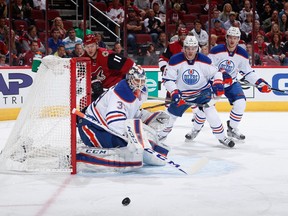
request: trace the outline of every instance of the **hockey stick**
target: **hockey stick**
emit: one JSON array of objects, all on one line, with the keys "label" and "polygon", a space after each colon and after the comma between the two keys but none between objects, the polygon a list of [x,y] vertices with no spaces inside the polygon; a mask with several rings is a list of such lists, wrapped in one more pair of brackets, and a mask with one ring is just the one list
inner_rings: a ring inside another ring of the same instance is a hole
[{"label": "hockey stick", "polygon": [[[252,84],[247,81],[243,78],[239,80],[241,82],[238,82],[242,85],[240,86],[249,86],[256,87],[257,89],[258,85]],[[286,94],[288,94],[288,90],[282,90],[275,88],[271,87],[269,88],[273,91],[280,92]]]},{"label": "hockey stick", "polygon": [[[212,98],[208,103],[204,104],[199,104],[188,102],[185,100],[184,100],[187,105],[191,106],[206,107],[210,107],[216,103],[220,98],[221,97],[215,97],[217,98]],[[159,107],[169,105],[177,102],[173,101],[169,101],[167,102],[166,102],[150,106],[145,107],[142,109],[150,109]],[[190,99],[195,97],[190,97],[192,98],[187,98],[185,99]],[[199,94],[198,96],[200,96]]]},{"label": "hockey stick", "polygon": [[[144,148],[145,151],[152,155],[160,160],[164,161],[171,166],[175,168],[181,172],[185,174],[190,174],[190,172],[185,171],[181,168],[179,164],[171,160],[166,157],[155,151],[150,148]],[[102,128],[107,131],[107,128],[106,128],[99,124],[94,120],[90,118],[86,115],[83,113],[79,111],[75,108],[73,108],[72,113],[73,114],[74,114]],[[110,133],[123,139],[127,141],[128,141],[126,136],[123,136],[112,131],[109,131]],[[191,174],[195,173],[196,172],[191,172]]]}]

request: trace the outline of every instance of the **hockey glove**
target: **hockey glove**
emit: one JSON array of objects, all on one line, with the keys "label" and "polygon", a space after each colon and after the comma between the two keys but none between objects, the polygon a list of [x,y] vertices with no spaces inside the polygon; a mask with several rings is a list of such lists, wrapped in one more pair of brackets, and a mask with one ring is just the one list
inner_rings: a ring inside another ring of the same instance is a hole
[{"label": "hockey glove", "polygon": [[212,85],[213,92],[214,92],[216,96],[220,96],[224,94],[224,88],[223,81],[218,79],[216,81],[215,79]]},{"label": "hockey glove", "polygon": [[175,89],[175,90],[171,92],[171,96],[172,102],[178,105],[179,106],[186,104],[184,103],[186,102],[182,99],[181,95],[182,97],[182,93],[177,89]]},{"label": "hockey glove", "polygon": [[104,92],[101,81],[97,80],[94,80],[91,85],[92,91],[92,101],[94,101]]},{"label": "hockey glove", "polygon": [[232,84],[233,80],[229,73],[228,73],[224,71],[223,73],[222,71],[223,79],[223,84],[233,85]]},{"label": "hockey glove", "polygon": [[255,84],[258,90],[263,93],[267,93],[271,92],[271,86],[263,79],[261,78],[257,80]]}]

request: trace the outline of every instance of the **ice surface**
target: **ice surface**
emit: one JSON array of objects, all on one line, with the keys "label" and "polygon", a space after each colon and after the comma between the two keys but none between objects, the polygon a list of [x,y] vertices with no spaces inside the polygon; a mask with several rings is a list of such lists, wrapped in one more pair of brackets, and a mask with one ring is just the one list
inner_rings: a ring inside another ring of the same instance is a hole
[{"label": "ice surface", "polygon": [[[76,216],[164,216],[222,216],[226,215],[233,216],[288,216],[288,133],[287,129],[288,113],[251,112],[244,115],[240,127],[241,132],[246,135],[246,142],[236,142],[235,148],[229,149],[220,144],[213,135],[207,122],[195,141],[188,143],[184,142],[184,135],[190,130],[192,115],[189,113],[178,119],[174,128],[166,141],[172,148],[168,157],[181,165],[187,170],[192,169],[193,163],[204,157],[208,158],[208,163],[193,175],[187,176],[170,166],[160,167],[146,166],[136,172],[123,174],[117,173],[96,173],[71,175],[67,174],[57,175],[37,175],[16,173],[10,174],[0,174],[0,216],[7,216],[55,216],[59,215]],[[14,121],[0,122],[0,149],[2,148],[12,128]],[[123,206],[121,202],[125,197],[129,197],[132,202],[127,206]],[[219,113],[224,124],[228,118],[229,113]]]}]

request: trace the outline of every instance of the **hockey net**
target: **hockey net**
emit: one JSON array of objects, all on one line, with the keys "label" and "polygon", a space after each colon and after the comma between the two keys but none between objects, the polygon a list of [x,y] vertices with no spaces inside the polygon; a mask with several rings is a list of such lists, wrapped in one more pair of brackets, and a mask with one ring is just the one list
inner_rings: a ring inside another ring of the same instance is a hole
[{"label": "hockey net", "polygon": [[91,101],[90,96],[90,88],[91,66],[89,58],[76,58],[68,59],[51,56],[43,58],[28,97],[21,110],[5,146],[0,155],[0,170],[5,171],[63,172],[76,173],[76,143],[81,140],[77,137],[76,126],[76,117],[71,114],[71,109],[76,108],[81,109],[88,105]]}]

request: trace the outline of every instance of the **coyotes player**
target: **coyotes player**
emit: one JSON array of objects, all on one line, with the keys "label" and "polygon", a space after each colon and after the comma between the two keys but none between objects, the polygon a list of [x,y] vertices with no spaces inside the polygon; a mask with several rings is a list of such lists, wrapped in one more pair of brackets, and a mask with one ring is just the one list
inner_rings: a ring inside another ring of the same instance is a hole
[{"label": "coyotes player", "polygon": [[113,86],[123,79],[128,71],[134,64],[133,60],[118,55],[112,51],[108,50],[104,48],[99,48],[96,36],[91,34],[86,36],[84,40],[85,52],[83,57],[90,57],[92,61],[92,65],[91,69],[92,73],[92,99],[93,101],[97,99],[99,95],[103,94],[103,88],[107,89]]}]

